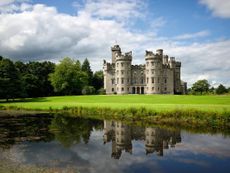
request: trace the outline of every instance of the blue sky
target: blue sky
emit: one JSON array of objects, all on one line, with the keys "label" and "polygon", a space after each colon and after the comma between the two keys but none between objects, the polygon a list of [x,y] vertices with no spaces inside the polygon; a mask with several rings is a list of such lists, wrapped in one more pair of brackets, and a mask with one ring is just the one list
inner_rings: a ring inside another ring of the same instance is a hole
[{"label": "blue sky", "polygon": [[36,60],[48,60],[57,62],[62,58],[66,56],[76,59],[82,60],[87,57],[91,62],[92,70],[101,70],[103,59],[110,61],[111,57],[110,48],[115,43],[119,44],[124,52],[129,51],[133,51],[133,64],[140,64],[144,63],[144,54],[145,50],[150,50],[154,51],[159,48],[164,49],[164,53],[170,56],[175,56],[177,60],[182,61],[182,79],[188,82],[189,86],[199,79],[207,79],[214,87],[221,83],[230,86],[230,0],[185,0],[181,1],[163,0],[82,0],[78,1],[74,0],[0,0],[0,53],[2,56],[9,57],[14,60],[21,60],[26,62]]}]

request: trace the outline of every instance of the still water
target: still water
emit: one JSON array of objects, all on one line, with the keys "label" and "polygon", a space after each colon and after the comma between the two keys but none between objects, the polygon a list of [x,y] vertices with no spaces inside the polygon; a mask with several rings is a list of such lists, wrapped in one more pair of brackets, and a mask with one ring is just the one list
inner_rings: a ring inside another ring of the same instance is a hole
[{"label": "still water", "polygon": [[62,115],[50,116],[52,115],[26,115],[19,117],[8,117],[0,116],[0,162],[6,160],[9,162],[17,163],[17,165],[27,165],[45,168],[55,168],[62,171],[70,169],[76,171],[90,173],[97,173],[101,172],[105,173],[136,172],[148,173],[153,172],[165,173],[170,172],[202,172],[215,173],[219,172],[224,173],[230,172],[230,135],[202,133],[195,133],[173,128],[161,128],[142,124],[138,126],[131,123],[127,123],[120,121],[73,118]]}]

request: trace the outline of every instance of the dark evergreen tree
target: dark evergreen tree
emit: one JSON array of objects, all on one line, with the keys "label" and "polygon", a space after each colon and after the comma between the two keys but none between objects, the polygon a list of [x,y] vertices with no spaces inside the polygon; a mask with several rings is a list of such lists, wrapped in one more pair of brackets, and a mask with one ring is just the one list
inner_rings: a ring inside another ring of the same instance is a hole
[{"label": "dark evergreen tree", "polygon": [[3,98],[7,100],[8,102],[8,99],[13,99],[19,97],[20,97],[21,89],[21,84],[19,76],[19,73],[16,68],[14,64],[11,60],[2,58],[2,60],[0,60],[0,98]]},{"label": "dark evergreen tree", "polygon": [[228,92],[227,88],[225,86],[221,84],[217,87],[216,92],[216,94],[223,94]]},{"label": "dark evergreen tree", "polygon": [[88,77],[88,85],[92,85],[93,75],[93,73],[90,66],[90,63],[87,58],[86,58],[83,63],[81,69],[84,73],[85,71]]}]

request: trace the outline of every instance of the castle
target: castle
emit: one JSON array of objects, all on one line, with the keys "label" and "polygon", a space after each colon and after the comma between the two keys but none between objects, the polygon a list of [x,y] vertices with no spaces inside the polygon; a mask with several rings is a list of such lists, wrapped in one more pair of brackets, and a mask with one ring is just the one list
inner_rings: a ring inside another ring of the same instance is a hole
[{"label": "castle", "polygon": [[103,68],[104,80],[104,89],[106,90],[106,94],[186,94],[187,87],[187,83],[181,80],[181,62],[175,61],[175,57],[168,57],[168,55],[163,55],[163,50],[161,49],[156,50],[156,53],[146,50],[145,57],[146,63],[141,65],[132,65],[132,52],[128,52],[123,54],[119,45],[115,45],[111,47],[112,55],[112,63],[109,63],[104,60]]}]

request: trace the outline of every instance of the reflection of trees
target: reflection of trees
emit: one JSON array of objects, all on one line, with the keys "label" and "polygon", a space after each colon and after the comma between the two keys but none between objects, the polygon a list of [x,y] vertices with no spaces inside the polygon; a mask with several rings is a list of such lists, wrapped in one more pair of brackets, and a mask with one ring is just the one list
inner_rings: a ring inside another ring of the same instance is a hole
[{"label": "reflection of trees", "polygon": [[38,115],[30,115],[15,117],[0,117],[0,147],[3,148],[9,148],[14,144],[26,141],[49,141],[53,140],[54,137],[52,133],[49,133],[48,128],[52,118],[53,117],[41,114],[36,114]]},{"label": "reflection of trees", "polygon": [[67,116],[61,114],[57,114],[52,121],[50,126],[50,130],[55,134],[55,138],[66,147],[69,147],[74,144],[78,143],[82,140],[85,142],[83,143],[88,143],[90,136],[90,135],[94,128],[97,129],[102,129],[103,125],[103,123],[101,120],[91,119],[75,118]]}]

